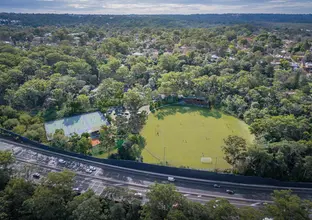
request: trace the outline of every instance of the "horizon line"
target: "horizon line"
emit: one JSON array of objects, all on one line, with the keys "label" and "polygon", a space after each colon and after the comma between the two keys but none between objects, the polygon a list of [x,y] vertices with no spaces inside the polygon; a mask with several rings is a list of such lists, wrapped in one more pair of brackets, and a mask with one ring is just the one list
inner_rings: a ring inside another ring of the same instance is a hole
[{"label": "horizon line", "polygon": [[165,16],[179,16],[184,15],[182,16],[197,15],[312,15],[312,13],[243,13],[245,12],[239,13],[207,13],[181,14],[135,14],[136,13],[128,14],[106,14],[94,13],[96,14],[88,13],[66,13],[50,12],[44,13],[46,12],[41,13],[31,12],[10,12],[2,11],[0,14],[19,14],[38,15],[45,15],[43,14],[50,15],[94,15],[99,16],[97,15],[117,16],[143,16],[141,15],[148,16],[160,16],[158,15]]}]

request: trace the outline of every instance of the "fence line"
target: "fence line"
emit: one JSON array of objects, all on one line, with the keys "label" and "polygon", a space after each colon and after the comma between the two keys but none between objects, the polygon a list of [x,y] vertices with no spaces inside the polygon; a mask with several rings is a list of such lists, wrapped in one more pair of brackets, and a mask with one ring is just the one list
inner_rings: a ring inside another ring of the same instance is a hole
[{"label": "fence line", "polygon": [[2,128],[0,128],[0,137],[18,142],[18,143],[27,144],[37,148],[45,150],[78,158],[89,160],[95,162],[126,168],[155,173],[192,178],[214,181],[232,182],[230,183],[244,184],[267,185],[285,187],[291,187],[312,188],[312,183],[306,182],[286,182],[273,179],[253,176],[245,176],[230,174],[220,173],[205,171],[191,169],[171,167],[159,165],[142,163],[141,162],[121,160],[103,159],[93,157],[81,154],[75,153],[52,147],[38,143],[27,138]]}]

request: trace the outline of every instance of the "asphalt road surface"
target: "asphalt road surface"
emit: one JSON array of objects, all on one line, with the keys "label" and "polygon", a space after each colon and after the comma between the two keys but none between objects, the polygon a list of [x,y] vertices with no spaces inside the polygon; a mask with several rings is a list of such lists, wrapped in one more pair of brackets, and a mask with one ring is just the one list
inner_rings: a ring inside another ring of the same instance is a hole
[{"label": "asphalt road surface", "polygon": [[[146,201],[145,195],[149,186],[155,182],[168,183],[166,175],[159,175],[161,176],[151,174],[126,170],[100,164],[94,165],[94,163],[83,160],[70,158],[47,151],[43,151],[24,145],[0,139],[0,150],[11,150],[14,154],[16,158],[15,169],[21,171],[19,175],[24,175],[25,178],[32,178],[32,173],[37,172],[44,176],[48,173],[60,171],[66,168],[73,171],[77,174],[75,178],[75,187],[77,187],[83,192],[91,188],[96,194],[101,195],[104,189],[109,186],[126,188],[134,192],[142,193],[143,197],[143,201]],[[263,187],[233,184],[229,183],[222,183],[207,181],[199,181],[188,179],[182,179],[176,178],[175,184],[178,191],[182,193],[185,197],[193,201],[204,203],[216,198],[223,198],[228,199],[230,203],[238,207],[247,206],[252,206],[256,207],[271,201],[271,194],[276,187]],[[302,198],[312,200],[312,189],[297,189],[292,191]],[[226,193],[227,188],[235,192],[234,196]],[[215,183],[220,185],[220,188],[214,188],[213,186]]]}]

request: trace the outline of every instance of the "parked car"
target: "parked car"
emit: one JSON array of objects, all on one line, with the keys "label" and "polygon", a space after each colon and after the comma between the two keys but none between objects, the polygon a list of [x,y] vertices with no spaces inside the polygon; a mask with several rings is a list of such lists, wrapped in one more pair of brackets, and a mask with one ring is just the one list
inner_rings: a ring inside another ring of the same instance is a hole
[{"label": "parked car", "polygon": [[96,168],[92,166],[90,166],[89,169],[93,171],[96,171]]},{"label": "parked car", "polygon": [[173,177],[168,177],[168,181],[173,182],[175,182],[175,178]]},{"label": "parked car", "polygon": [[228,190],[227,188],[226,193],[233,195],[235,192],[232,190]]},{"label": "parked car", "polygon": [[67,162],[65,160],[61,159],[59,159],[58,162],[62,164],[65,164]]},{"label": "parked car", "polygon": [[40,174],[38,173],[34,173],[33,176],[33,178],[38,179],[40,178]]},{"label": "parked car", "polygon": [[93,172],[91,169],[86,169],[86,172],[90,174]]},{"label": "parked car", "polygon": [[80,188],[77,187],[72,189],[76,195],[81,195],[81,191]]}]

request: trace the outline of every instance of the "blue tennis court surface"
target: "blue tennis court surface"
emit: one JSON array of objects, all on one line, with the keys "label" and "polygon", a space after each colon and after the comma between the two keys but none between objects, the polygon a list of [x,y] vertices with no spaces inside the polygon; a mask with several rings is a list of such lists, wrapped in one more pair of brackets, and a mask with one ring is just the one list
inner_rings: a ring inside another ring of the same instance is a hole
[{"label": "blue tennis court surface", "polygon": [[109,123],[105,117],[101,112],[97,111],[98,112],[89,113],[70,117],[57,120],[48,122],[45,123],[45,128],[48,140],[51,140],[52,137],[55,132],[56,129],[63,129],[65,134],[65,136],[69,136],[74,133],[76,133],[80,135],[85,132],[90,133],[100,130],[101,126],[105,125],[109,125]]}]

